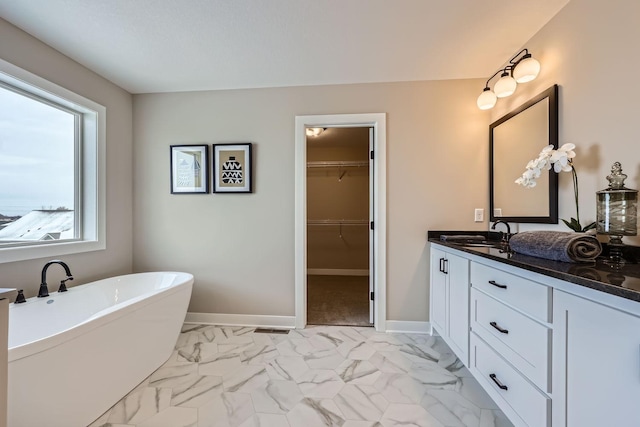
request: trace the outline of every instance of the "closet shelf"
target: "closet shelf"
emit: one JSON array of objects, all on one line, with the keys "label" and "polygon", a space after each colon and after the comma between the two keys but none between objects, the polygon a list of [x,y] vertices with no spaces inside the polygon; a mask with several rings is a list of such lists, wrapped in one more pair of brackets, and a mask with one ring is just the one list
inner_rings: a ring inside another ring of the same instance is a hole
[{"label": "closet shelf", "polygon": [[346,220],[308,220],[306,225],[368,225],[370,221],[366,220]]},{"label": "closet shelf", "polygon": [[365,167],[369,166],[369,161],[312,161],[307,163],[307,168],[321,168],[342,167]]}]

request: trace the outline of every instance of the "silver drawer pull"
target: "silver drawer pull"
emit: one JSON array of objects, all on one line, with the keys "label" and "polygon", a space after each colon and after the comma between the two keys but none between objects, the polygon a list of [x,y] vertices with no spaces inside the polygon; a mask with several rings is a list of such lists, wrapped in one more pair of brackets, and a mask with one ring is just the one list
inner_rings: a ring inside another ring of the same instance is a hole
[{"label": "silver drawer pull", "polygon": [[495,374],[490,374],[489,376],[500,389],[504,390],[508,390],[508,387],[500,382]]},{"label": "silver drawer pull", "polygon": [[503,285],[498,283],[493,280],[489,280],[488,283],[496,287],[503,289],[507,289],[507,285]]},{"label": "silver drawer pull", "polygon": [[497,330],[501,333],[506,334],[507,334],[510,332],[506,329],[499,327],[495,321],[491,321],[493,322],[490,322],[490,326],[491,326]]}]

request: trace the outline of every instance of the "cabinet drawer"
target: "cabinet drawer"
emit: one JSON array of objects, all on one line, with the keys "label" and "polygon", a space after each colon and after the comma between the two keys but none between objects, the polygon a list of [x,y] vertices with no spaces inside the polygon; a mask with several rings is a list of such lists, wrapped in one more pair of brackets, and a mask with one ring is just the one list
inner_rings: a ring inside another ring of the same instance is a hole
[{"label": "cabinet drawer", "polygon": [[550,425],[551,399],[537,389],[495,352],[481,339],[475,333],[471,333],[471,369],[475,376],[496,402],[501,409],[511,418],[519,418],[518,422],[514,419],[514,424],[532,427],[546,427]]},{"label": "cabinet drawer", "polygon": [[545,322],[550,322],[550,306],[549,302],[552,289],[546,286],[500,270],[495,269],[472,261],[471,266],[471,286],[482,290],[493,297],[517,308],[532,316]]},{"label": "cabinet drawer", "polygon": [[488,343],[500,354],[540,388],[545,391],[550,391],[549,363],[549,354],[551,335],[550,329],[487,295],[473,288],[471,294],[472,301],[471,308],[471,324],[472,330]]}]

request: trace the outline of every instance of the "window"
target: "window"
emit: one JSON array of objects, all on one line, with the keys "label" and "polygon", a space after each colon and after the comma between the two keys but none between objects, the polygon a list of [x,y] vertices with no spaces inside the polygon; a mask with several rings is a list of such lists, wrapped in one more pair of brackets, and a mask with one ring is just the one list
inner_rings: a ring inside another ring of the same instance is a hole
[{"label": "window", "polygon": [[76,206],[76,167],[75,154],[79,145],[79,127],[81,114],[66,109],[60,106],[15,90],[12,86],[0,85],[0,180],[5,183],[0,191],[0,245],[10,245],[47,240],[54,240],[56,235],[62,240],[77,239],[80,231],[75,225],[75,215],[81,206]]},{"label": "window", "polygon": [[104,205],[104,140],[105,108],[65,89],[0,60],[0,262],[5,262],[95,250],[105,248]]}]

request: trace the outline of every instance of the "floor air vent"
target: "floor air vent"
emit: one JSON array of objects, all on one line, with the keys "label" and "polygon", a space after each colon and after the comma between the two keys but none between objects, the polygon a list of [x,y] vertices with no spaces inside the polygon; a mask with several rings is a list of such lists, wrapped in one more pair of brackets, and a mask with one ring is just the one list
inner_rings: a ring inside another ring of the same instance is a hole
[{"label": "floor air vent", "polygon": [[288,334],[290,330],[286,329],[282,329],[262,328],[257,328],[253,331],[256,333],[278,334]]}]

